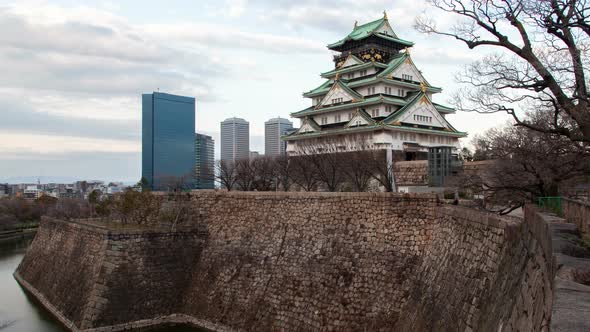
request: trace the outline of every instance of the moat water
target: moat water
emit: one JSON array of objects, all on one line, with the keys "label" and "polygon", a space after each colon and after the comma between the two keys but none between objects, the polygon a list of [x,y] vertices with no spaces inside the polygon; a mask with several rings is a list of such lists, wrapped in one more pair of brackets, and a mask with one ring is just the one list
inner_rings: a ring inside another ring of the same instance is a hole
[{"label": "moat water", "polygon": [[[30,297],[26,294],[13,277],[13,273],[22,259],[32,239],[21,239],[3,243],[0,241],[0,332],[40,332],[67,331],[62,326]],[[202,330],[185,327],[169,327],[169,328],[150,330],[154,332],[185,332],[204,331]]]}]

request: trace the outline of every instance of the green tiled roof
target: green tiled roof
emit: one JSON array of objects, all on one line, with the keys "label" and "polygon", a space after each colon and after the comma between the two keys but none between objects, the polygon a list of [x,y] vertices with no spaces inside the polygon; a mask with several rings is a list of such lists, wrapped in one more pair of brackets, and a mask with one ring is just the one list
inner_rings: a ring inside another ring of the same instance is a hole
[{"label": "green tiled roof", "polygon": [[[353,88],[359,87],[368,84],[382,82],[394,83],[398,85],[419,89],[419,84],[415,83],[386,78],[378,77],[378,75],[373,75],[366,78],[360,80],[348,81],[348,83],[346,79],[342,79],[342,81],[347,82],[348,87]],[[303,97],[313,97],[321,95],[326,93],[330,90],[333,80],[328,80],[320,86],[310,91],[303,93]],[[441,88],[437,87],[428,86],[427,91],[435,93],[441,92],[443,90]]]},{"label": "green tiled roof", "polygon": [[371,131],[375,129],[385,129],[410,132],[435,134],[458,137],[463,137],[467,136],[467,132],[457,132],[459,131],[452,132],[440,130],[420,128],[397,126],[380,123],[370,125],[350,127],[345,127],[309,133],[291,135],[281,137],[285,140],[289,140],[306,139],[312,137],[335,135],[346,133],[360,132]]},{"label": "green tiled roof", "polygon": [[398,126],[387,124],[384,127],[403,131],[415,132],[420,133],[427,133],[444,134],[450,136],[460,137],[464,137],[467,136],[467,132],[462,132],[456,131],[452,132],[448,131],[431,129],[422,128],[410,127]]},{"label": "green tiled roof", "polygon": [[400,39],[395,35],[391,36],[375,32],[379,29],[385,24],[387,23],[387,18],[384,16],[383,18],[357,26],[344,38],[334,43],[328,45],[328,48],[331,48],[343,45],[346,41],[351,40],[360,40],[368,37],[373,35],[395,42],[408,46],[412,46],[414,44],[412,42]]},{"label": "green tiled roof", "polygon": [[396,69],[402,64],[403,64],[409,55],[405,53],[399,53],[399,54],[392,58],[389,62],[386,69],[382,71],[382,72],[377,75],[380,77],[385,77],[391,73]]},{"label": "green tiled roof", "polygon": [[338,80],[335,82],[349,94],[357,99],[362,99],[363,97],[363,96],[349,87],[348,86],[348,85],[340,80]]},{"label": "green tiled roof", "polygon": [[442,105],[436,103],[432,103],[437,110],[442,113],[454,113],[456,110],[454,108]]},{"label": "green tiled roof", "polygon": [[381,96],[375,96],[356,102],[343,104],[332,106],[316,109],[313,106],[300,111],[299,112],[291,113],[291,117],[301,117],[307,115],[314,114],[320,114],[332,111],[345,109],[353,107],[358,107],[371,105],[381,103],[390,104],[400,106],[406,105],[407,101],[403,98],[399,97]]},{"label": "green tiled roof", "polygon": [[342,74],[355,71],[364,69],[372,67],[387,68],[387,65],[379,62],[375,62],[369,61],[364,63],[351,66],[344,67],[339,69],[336,69],[326,72],[320,74],[322,77],[327,78],[334,76],[338,73]]},{"label": "green tiled roof", "polygon": [[333,80],[327,80],[319,86],[303,94],[305,96],[307,96],[309,94],[314,94],[322,92],[326,92],[329,91],[330,87],[333,82]]}]

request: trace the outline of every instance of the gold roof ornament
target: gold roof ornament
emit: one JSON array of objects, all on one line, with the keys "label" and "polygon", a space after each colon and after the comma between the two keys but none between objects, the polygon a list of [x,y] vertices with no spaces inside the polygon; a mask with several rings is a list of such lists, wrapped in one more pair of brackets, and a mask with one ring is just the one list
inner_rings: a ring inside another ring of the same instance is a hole
[{"label": "gold roof ornament", "polygon": [[386,11],[384,9],[383,14],[384,16],[383,17],[386,21],[388,19]]},{"label": "gold roof ornament", "polygon": [[405,53],[406,55],[410,55],[410,51],[409,47],[406,47],[405,49]]},{"label": "gold roof ornament", "polygon": [[420,84],[420,88],[423,93],[425,93],[427,89],[427,85],[426,85],[425,81],[422,81]]},{"label": "gold roof ornament", "polygon": [[354,29],[356,29],[358,25],[358,21],[356,20],[355,19],[354,25]]},{"label": "gold roof ornament", "polygon": [[336,81],[338,81],[340,76],[340,73],[336,73],[335,80]]}]

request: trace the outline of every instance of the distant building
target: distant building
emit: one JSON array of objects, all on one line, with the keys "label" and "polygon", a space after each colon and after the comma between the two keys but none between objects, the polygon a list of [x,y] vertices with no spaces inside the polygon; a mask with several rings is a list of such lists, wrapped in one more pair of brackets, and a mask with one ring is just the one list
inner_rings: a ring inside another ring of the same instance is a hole
[{"label": "distant building", "polygon": [[10,186],[7,184],[0,184],[0,198],[10,196],[11,194]]},{"label": "distant building", "polygon": [[23,194],[23,198],[30,200],[34,200],[38,198],[42,195],[43,191],[39,189],[37,185],[29,185],[24,189]]},{"label": "distant building", "polygon": [[221,137],[220,135],[221,143],[221,161],[230,161],[234,162],[237,160],[249,158],[249,123],[244,119],[233,117],[234,118],[229,118],[221,122]]},{"label": "distant building", "polygon": [[275,156],[284,155],[286,152],[286,142],[281,139],[281,136],[288,134],[293,127],[292,122],[287,119],[281,118],[279,117],[268,120],[265,124],[265,155],[270,156]]},{"label": "distant building", "polygon": [[196,186],[197,189],[214,189],[214,141],[211,136],[195,133],[195,164]]},{"label": "distant building", "polygon": [[143,94],[142,99],[142,176],[148,181],[148,186],[155,190],[164,190],[181,185],[188,189],[194,187],[194,169],[195,151],[194,147],[195,119],[195,102],[194,98],[155,92],[151,94]]}]

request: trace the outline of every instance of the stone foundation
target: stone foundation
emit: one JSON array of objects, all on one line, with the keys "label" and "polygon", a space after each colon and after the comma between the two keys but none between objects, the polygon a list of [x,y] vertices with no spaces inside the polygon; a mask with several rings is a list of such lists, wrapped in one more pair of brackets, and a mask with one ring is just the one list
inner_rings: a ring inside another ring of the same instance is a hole
[{"label": "stone foundation", "polygon": [[173,322],[184,322],[216,330],[283,331],[427,330],[538,331],[547,328],[551,312],[553,269],[550,238],[546,225],[529,209],[525,221],[503,218],[455,206],[441,206],[434,195],[375,193],[220,193],[205,191],[193,195],[195,224],[177,231],[136,228],[122,229],[50,220],[43,220],[39,233],[15,274],[18,281],[73,330],[107,331]]},{"label": "stone foundation", "polygon": [[398,161],[394,163],[394,173],[396,185],[401,186],[421,186],[428,185],[428,160],[418,160],[416,161]]}]

